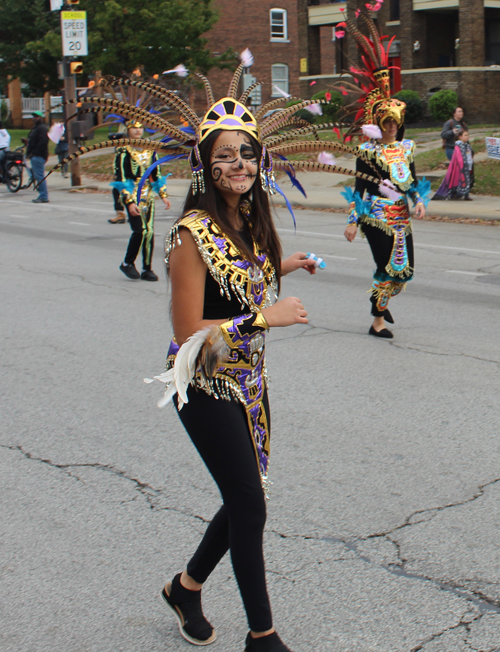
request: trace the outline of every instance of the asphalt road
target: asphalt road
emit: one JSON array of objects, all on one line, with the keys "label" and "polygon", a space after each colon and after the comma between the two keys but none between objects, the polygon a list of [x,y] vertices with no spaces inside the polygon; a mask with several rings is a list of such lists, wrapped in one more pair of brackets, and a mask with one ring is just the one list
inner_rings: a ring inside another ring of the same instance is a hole
[{"label": "asphalt road", "polygon": [[[497,227],[433,222],[415,223],[417,276],[390,306],[396,321],[392,343],[369,337],[369,287],[373,265],[367,244],[360,239],[349,245],[342,237],[345,215],[298,210],[296,235],[287,213],[279,210],[284,252],[313,251],[326,259],[328,267],[313,278],[301,272],[283,279],[283,295],[300,296],[309,311],[310,325],[272,331],[267,344],[273,417],[272,490],[265,543],[270,592],[277,630],[295,652],[491,652],[500,650],[500,448],[498,406],[499,383],[500,231]],[[0,186],[2,371],[2,432],[0,441],[1,523],[0,649],[4,652],[173,652],[190,650],[158,596],[164,583],[183,567],[220,502],[214,485],[190,444],[173,409],[156,409],[162,386],[145,385],[141,379],[161,371],[171,332],[161,253],[162,239],[177,213],[158,210],[155,267],[160,283],[131,282],[118,270],[129,235],[129,225],[108,225],[112,206],[108,195],[52,192],[50,205],[32,205],[30,191],[12,196]],[[229,560],[225,559],[204,588],[204,610],[219,632],[213,652],[242,652],[247,626]]]}]

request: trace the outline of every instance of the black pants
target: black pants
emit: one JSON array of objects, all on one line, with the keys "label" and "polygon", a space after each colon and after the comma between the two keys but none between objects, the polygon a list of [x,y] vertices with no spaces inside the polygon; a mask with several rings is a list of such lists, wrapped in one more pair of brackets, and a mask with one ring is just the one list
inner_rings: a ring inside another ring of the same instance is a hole
[{"label": "black pants", "polygon": [[[362,229],[368,241],[376,266],[376,270],[374,274],[374,280],[384,280],[389,276],[386,270],[386,266],[390,261],[394,243],[394,236],[386,233],[382,230],[369,224],[363,224]],[[409,264],[412,269],[414,268],[413,238],[411,233],[406,236],[406,242]],[[393,278],[394,284],[400,284],[402,288],[393,288],[393,295],[397,294],[404,286],[407,281],[411,279],[411,275],[405,279]],[[372,294],[371,298],[372,304],[372,316],[383,316],[384,312],[377,309]]]},{"label": "black pants", "polygon": [[[209,525],[199,546],[187,567],[188,574],[197,582],[204,583],[226,552],[230,549],[233,568],[246,611],[249,627],[254,631],[265,631],[272,628],[272,616],[266,585],[263,551],[263,534],[266,518],[266,506],[253,445],[244,408],[239,402],[222,400],[190,387],[188,391],[189,402],[179,412],[179,416],[190,437],[218,486],[224,503]],[[269,411],[266,397],[266,410],[269,419]]]},{"label": "black pants", "polygon": [[121,200],[121,196],[120,193],[117,188],[113,188],[112,194],[113,196],[114,206],[114,210],[118,212],[119,211],[124,211],[124,208]]},{"label": "black pants", "polygon": [[155,212],[154,200],[141,210],[140,216],[131,216],[127,205],[128,220],[132,231],[124,261],[126,265],[134,264],[139,252],[142,247],[143,263],[143,270],[151,270],[154,245],[154,210]]}]

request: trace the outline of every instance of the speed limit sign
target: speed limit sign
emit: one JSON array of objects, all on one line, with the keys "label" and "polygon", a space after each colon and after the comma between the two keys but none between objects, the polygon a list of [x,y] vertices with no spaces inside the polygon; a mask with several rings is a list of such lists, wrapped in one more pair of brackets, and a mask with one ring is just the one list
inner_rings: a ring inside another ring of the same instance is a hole
[{"label": "speed limit sign", "polygon": [[88,56],[87,31],[86,11],[61,11],[61,29],[63,56]]}]

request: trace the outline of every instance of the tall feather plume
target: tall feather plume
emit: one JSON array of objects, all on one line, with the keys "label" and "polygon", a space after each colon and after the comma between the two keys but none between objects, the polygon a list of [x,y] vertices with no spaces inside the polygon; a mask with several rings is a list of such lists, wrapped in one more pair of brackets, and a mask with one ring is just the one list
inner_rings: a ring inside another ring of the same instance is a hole
[{"label": "tall feather plume", "polygon": [[317,125],[310,124],[306,126],[290,130],[283,134],[275,136],[268,137],[263,141],[265,145],[268,149],[278,145],[282,142],[287,141],[291,139],[312,134],[317,138],[318,137],[317,133],[318,129]]},{"label": "tall feather plume", "polygon": [[281,126],[284,122],[298,111],[314,104],[328,104],[328,101],[324,100],[304,100],[296,104],[284,109],[273,115],[262,124],[262,135],[265,136],[277,127]]},{"label": "tall feather plume", "polygon": [[257,81],[250,85],[240,97],[238,101],[242,104],[246,104],[247,101],[250,95],[254,89],[263,84],[263,82],[259,82]]},{"label": "tall feather plume", "polygon": [[205,87],[207,100],[207,110],[216,102],[214,97],[212,88],[210,83],[206,76],[202,75],[201,73],[195,72],[194,74],[202,81]]},{"label": "tall feather plume", "polygon": [[[127,103],[106,98],[94,97],[84,99],[86,103],[95,104],[105,108],[112,108],[117,114],[136,119],[147,124],[152,124],[155,128],[163,130],[167,133],[167,129],[171,133],[172,137],[181,142],[189,140],[186,134],[164,119],[155,116],[144,109],[140,109],[132,105]],[[64,104],[72,104],[79,103],[79,100],[70,100]],[[81,113],[84,113],[86,110],[82,108]]]},{"label": "tall feather plume", "polygon": [[159,141],[154,141],[147,139],[135,139],[123,138],[113,140],[105,141],[91,145],[79,147],[77,152],[73,153],[51,168],[45,177],[37,185],[37,186],[51,174],[59,169],[64,165],[87,153],[101,149],[122,147],[124,146],[139,147],[150,150],[167,152],[172,155],[189,153],[190,149],[180,148],[172,148]]},{"label": "tall feather plume", "polygon": [[242,72],[244,67],[242,63],[240,63],[235,72],[229,86],[228,90],[227,97],[234,99],[236,99],[238,91],[238,88]]},{"label": "tall feather plume", "polygon": [[381,45],[380,36],[373,20],[367,17],[364,11],[361,11],[359,17],[364,23],[367,27],[369,32],[377,54],[378,58],[378,68],[386,65],[385,57],[385,53]]},{"label": "tall feather plume", "polygon": [[262,106],[255,114],[256,120],[258,121],[269,111],[280,104],[286,101],[293,100],[299,100],[302,99],[292,96],[288,98],[282,97],[274,99]]},{"label": "tall feather plume", "polygon": [[336,165],[330,165],[317,162],[305,161],[298,161],[288,162],[275,159],[273,161],[275,169],[284,171],[288,167],[293,166],[293,168],[311,171],[321,171],[341,174],[352,177],[360,178],[364,180],[378,184],[381,180],[376,177],[369,175]]},{"label": "tall feather plume", "polygon": [[142,89],[149,94],[154,97],[162,100],[173,106],[180,114],[183,117],[196,129],[200,123],[200,119],[191,107],[174,92],[161,86],[145,82],[133,80],[122,80],[125,84]]},{"label": "tall feather plume", "polygon": [[253,57],[249,49],[247,47],[240,55],[240,60],[241,62],[238,66],[234,74],[229,87],[227,97],[231,98],[236,100],[238,92],[238,88],[242,72],[244,68],[250,68],[253,64]]},{"label": "tall feather plume", "polygon": [[[358,149],[335,141],[300,141],[296,142],[288,143],[268,148],[271,154],[277,153],[286,156],[291,154],[335,151],[356,155],[358,153]],[[293,161],[294,165],[298,161]]]}]

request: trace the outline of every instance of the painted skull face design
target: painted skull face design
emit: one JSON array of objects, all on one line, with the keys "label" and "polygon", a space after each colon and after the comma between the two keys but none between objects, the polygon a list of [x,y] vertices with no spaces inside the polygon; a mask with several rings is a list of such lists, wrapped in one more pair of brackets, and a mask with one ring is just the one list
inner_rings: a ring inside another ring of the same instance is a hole
[{"label": "painted skull face design", "polygon": [[255,182],[258,170],[258,162],[252,146],[250,137],[242,131],[223,131],[214,143],[210,157],[210,165],[212,177],[217,188],[223,194],[234,194],[241,195],[249,191]]}]

